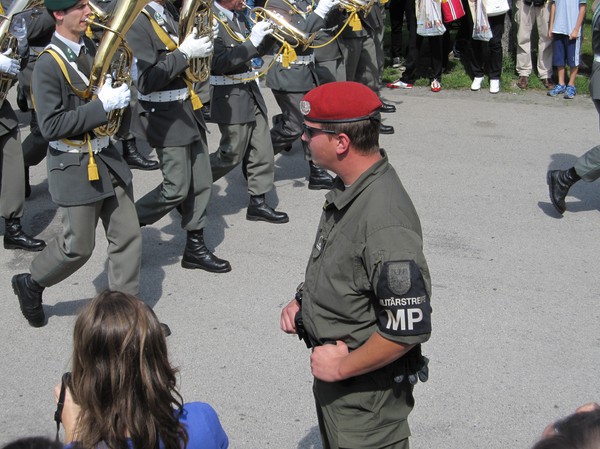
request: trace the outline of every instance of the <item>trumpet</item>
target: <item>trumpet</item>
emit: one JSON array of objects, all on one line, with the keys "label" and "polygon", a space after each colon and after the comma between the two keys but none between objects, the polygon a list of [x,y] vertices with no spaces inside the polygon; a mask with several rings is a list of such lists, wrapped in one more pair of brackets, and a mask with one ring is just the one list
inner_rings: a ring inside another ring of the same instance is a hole
[{"label": "trumpet", "polygon": [[315,38],[316,33],[309,34],[296,28],[290,24],[279,14],[261,7],[256,7],[251,9],[249,15],[252,22],[256,23],[264,20],[270,23],[274,31],[272,35],[274,38],[283,44],[288,44],[294,48],[301,47],[303,51],[307,49]]}]

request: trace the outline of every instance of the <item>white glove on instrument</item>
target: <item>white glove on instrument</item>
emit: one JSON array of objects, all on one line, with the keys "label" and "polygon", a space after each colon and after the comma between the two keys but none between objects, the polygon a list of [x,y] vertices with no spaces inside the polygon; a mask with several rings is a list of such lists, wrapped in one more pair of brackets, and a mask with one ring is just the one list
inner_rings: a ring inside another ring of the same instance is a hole
[{"label": "white glove on instrument", "polygon": [[195,26],[192,31],[179,46],[179,50],[186,55],[187,59],[207,57],[213,53],[213,43],[211,38],[207,36],[197,38],[198,31]]},{"label": "white glove on instrument", "polygon": [[339,0],[319,0],[317,7],[315,9],[315,13],[321,17],[321,18],[325,19],[330,10],[335,6],[339,4]]},{"label": "white glove on instrument", "polygon": [[250,34],[249,39],[255,47],[259,46],[267,35],[272,34],[274,30],[271,25],[268,21],[260,21],[255,24],[252,29]]},{"label": "white glove on instrument", "polygon": [[131,93],[128,85],[125,83],[118,87],[114,88],[112,86],[113,81],[111,76],[107,75],[104,83],[98,92],[97,97],[101,101],[106,114],[114,110],[124,108],[128,106],[130,102]]},{"label": "white glove on instrument", "polygon": [[15,76],[19,73],[20,69],[20,65],[18,61],[9,57],[13,49],[7,49],[4,53],[0,54],[0,72],[2,72],[10,75]]}]

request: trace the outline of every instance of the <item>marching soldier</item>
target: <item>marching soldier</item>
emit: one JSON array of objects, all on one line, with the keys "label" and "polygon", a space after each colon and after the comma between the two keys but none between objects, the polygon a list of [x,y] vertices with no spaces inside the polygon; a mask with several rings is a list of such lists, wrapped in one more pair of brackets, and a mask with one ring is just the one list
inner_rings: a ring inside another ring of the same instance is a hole
[{"label": "marching soldier", "polygon": [[204,270],[222,274],[231,270],[229,262],[214,255],[206,246],[204,240],[204,230],[206,223],[206,208],[211,197],[212,180],[206,133],[206,125],[200,109],[202,105],[185,73],[191,58],[203,58],[212,54],[213,46],[209,37],[196,38],[197,30],[189,34],[182,43],[177,44],[178,25],[169,9],[174,7],[165,0],[151,1],[140,14],[127,35],[128,42],[136,56],[138,76],[138,100],[134,111],[131,130],[137,137],[144,138],[157,151],[163,176],[163,182],[135,203],[141,226],[154,223],[178,206],[182,215],[181,225],[187,232],[186,244],[181,264],[183,268]]},{"label": "marching soldier", "polygon": [[41,133],[49,142],[47,161],[49,190],[53,201],[61,208],[63,230],[30,264],[30,273],[16,274],[12,279],[12,286],[19,300],[22,313],[32,326],[41,328],[46,322],[42,304],[43,290],[64,280],[83,266],[93,253],[98,220],[102,221],[108,244],[108,275],[109,289],[138,294],[142,242],[134,203],[131,171],[108,137],[95,136],[94,129],[108,122],[108,112],[125,107],[129,102],[130,92],[126,83],[114,89],[108,76],[93,100],[86,94],[95,47],[92,41],[83,37],[91,11],[86,0],[45,0],[45,6],[56,22],[55,31],[50,44],[37,60],[32,79],[32,91]]},{"label": "marching soldier", "polygon": [[[276,61],[267,73],[266,86],[271,88],[274,96],[282,112],[273,118],[273,126],[270,132],[275,155],[284,150],[289,151],[296,140],[301,137],[303,118],[299,107],[300,101],[307,92],[319,84],[318,77],[315,68],[313,49],[309,47],[304,49],[301,43],[294,50],[295,58],[290,56],[291,50],[286,43],[277,53]],[[268,0],[265,6],[268,10],[278,13],[295,28],[308,34],[315,32],[325,26],[325,20],[330,10],[337,4],[339,0],[321,0],[313,12],[313,2],[309,0]],[[324,170],[318,167],[309,158],[309,166],[310,170],[308,188],[314,190],[331,188],[333,184],[333,178]],[[308,152],[305,147],[305,154],[308,159]]]},{"label": "marching soldier", "polygon": [[[23,231],[20,220],[23,215],[26,192],[25,191],[25,169],[17,116],[6,98],[0,106],[0,147],[1,151],[0,162],[1,171],[0,186],[0,214],[5,220],[4,247],[8,249],[20,249],[28,251],[41,251],[45,246],[45,242],[31,237]],[[27,47],[26,43],[17,47],[24,53],[19,55],[22,62],[12,58],[9,51],[0,55],[0,76],[10,78],[16,78],[22,66],[27,64]]]},{"label": "marching soldier", "polygon": [[269,131],[266,105],[250,66],[250,59],[266,53],[272,41],[262,42],[273,31],[267,22],[258,22],[249,33],[243,18],[244,0],[217,0],[213,5],[213,11],[219,22],[218,34],[215,38],[215,45],[210,82],[212,86],[211,111],[211,121],[218,123],[221,134],[219,149],[210,155],[213,180],[219,179],[238,165],[244,160],[247,171],[248,189],[250,197],[246,218],[252,221],[264,221],[272,223],[286,223],[290,220],[286,213],[276,211],[265,202],[265,193],[273,189],[274,173],[274,154]]},{"label": "marching soldier", "polygon": [[[377,35],[384,27],[383,12],[377,0],[366,15],[364,11],[359,12],[360,25],[354,29],[350,26],[346,27],[342,33],[342,42],[345,59],[346,79],[364,84],[372,90],[379,96],[380,92],[380,72],[382,58],[378,56],[378,42]],[[381,100],[382,104],[380,112],[387,113],[392,113],[396,111],[396,107]],[[394,134],[393,126],[381,123],[380,134]]]},{"label": "marching soldier", "polygon": [[338,81],[346,81],[346,76],[344,58],[340,39],[336,37],[344,21],[341,9],[335,9],[328,14],[326,21],[326,27],[318,31],[313,43],[315,62],[315,68],[318,78],[320,84]]}]

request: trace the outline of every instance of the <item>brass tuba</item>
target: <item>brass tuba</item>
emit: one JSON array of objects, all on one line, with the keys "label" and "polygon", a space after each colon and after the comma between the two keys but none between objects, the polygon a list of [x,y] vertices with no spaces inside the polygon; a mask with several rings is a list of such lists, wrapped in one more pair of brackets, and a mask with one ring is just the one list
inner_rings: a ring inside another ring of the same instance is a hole
[{"label": "brass tuba", "polygon": [[[213,40],[213,21],[212,0],[184,0],[181,9],[179,19],[179,44],[192,32],[195,26],[198,32],[198,37],[208,36]],[[207,80],[210,74],[211,67],[212,55],[202,58],[194,58],[189,61],[189,66],[186,71],[187,79],[192,82],[203,82]]]},{"label": "brass tuba", "polygon": [[[98,46],[91,70],[88,93],[93,94],[101,87],[104,82],[106,75],[111,75],[113,79],[113,86],[117,87],[125,83],[129,85],[133,82],[130,74],[134,60],[132,52],[125,40],[125,35],[133,24],[138,15],[151,0],[118,0],[118,3],[107,25],[87,19],[88,24],[97,26],[105,30]],[[118,131],[123,117],[124,109],[118,109],[108,113],[108,123],[93,130],[97,136],[112,136]]]},{"label": "brass tuba", "polygon": [[[1,22],[0,27],[0,52],[3,53],[9,49],[12,49],[10,57],[19,60],[17,39],[11,34],[14,16],[29,9],[44,6],[44,0],[14,0],[7,12],[6,15],[0,15]],[[15,76],[4,73],[0,73],[0,104],[4,101],[10,88],[14,82]]]},{"label": "brass tuba", "polygon": [[253,23],[264,20],[270,23],[274,31],[271,36],[283,44],[283,43],[287,43],[293,47],[301,47],[304,51],[310,46],[316,35],[316,33],[308,34],[303,31],[298,29],[286,21],[284,17],[277,13],[261,7],[255,7],[250,10],[249,15]]}]

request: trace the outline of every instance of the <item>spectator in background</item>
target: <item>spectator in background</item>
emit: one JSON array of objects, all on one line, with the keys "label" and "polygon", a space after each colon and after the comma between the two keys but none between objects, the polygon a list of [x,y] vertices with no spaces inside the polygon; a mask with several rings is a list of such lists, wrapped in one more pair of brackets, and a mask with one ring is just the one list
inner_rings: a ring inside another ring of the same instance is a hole
[{"label": "spectator in background", "polygon": [[9,443],[1,449],[62,449],[63,445],[57,441],[53,441],[45,437],[25,437],[27,438],[22,438]]},{"label": "spectator in background", "polygon": [[552,39],[549,33],[550,11],[550,0],[516,0],[516,21],[518,25],[516,59],[516,70],[519,77],[516,85],[521,89],[525,89],[528,87],[529,77],[532,72],[531,38],[534,24],[537,26],[538,36],[537,69],[539,78],[546,89],[552,89],[554,85],[551,80],[552,76]]},{"label": "spectator in background", "polygon": [[140,300],[130,294],[106,290],[85,306],[76,320],[73,335],[72,375],[63,375],[63,382],[54,389],[57,402],[62,399],[63,408],[58,412],[64,426],[66,443],[76,443],[79,449],[94,449],[100,447],[115,449],[125,447],[136,449],[227,449],[228,439],[213,408],[208,404],[199,402],[185,403],[176,388],[176,370],[169,362],[166,341],[161,325],[153,311]]},{"label": "spectator in background", "polygon": [[[563,94],[564,99],[572,99],[576,94],[575,81],[578,71],[582,35],[581,31],[586,9],[586,0],[550,0],[550,21],[549,32],[553,40],[553,65],[557,67],[558,83],[552,90],[548,92],[548,95],[553,97]],[[565,69],[566,64],[570,67],[568,84],[565,83],[566,76]]]},{"label": "spectator in background", "polygon": [[534,445],[532,449],[596,449],[600,447],[600,406],[595,403],[589,403],[578,408],[575,413],[549,425],[545,429],[540,440]]}]

